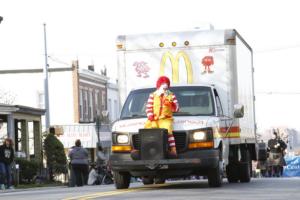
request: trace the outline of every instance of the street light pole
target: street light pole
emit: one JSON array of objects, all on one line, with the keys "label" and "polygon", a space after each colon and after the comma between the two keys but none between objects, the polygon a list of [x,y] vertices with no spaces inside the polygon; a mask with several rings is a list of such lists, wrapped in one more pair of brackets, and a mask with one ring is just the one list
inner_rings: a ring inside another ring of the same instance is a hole
[{"label": "street light pole", "polygon": [[46,113],[45,114],[45,121],[46,129],[48,132],[50,125],[50,119],[49,100],[48,77],[48,66],[49,68],[48,62],[47,47],[46,30],[46,25],[45,23],[43,24],[44,28],[44,39],[45,55],[45,59],[44,76],[44,100]]},{"label": "street light pole", "polygon": [[105,160],[107,160],[106,156],[105,156],[101,142],[100,136],[101,122],[101,116],[103,119],[107,117],[108,113],[107,111],[102,111],[102,113],[98,112],[100,111],[98,109],[97,112],[95,120],[96,124],[97,138],[98,139],[97,144],[96,150],[97,158],[97,163],[99,164],[101,163],[102,165],[104,161],[105,163]]},{"label": "street light pole", "polygon": [[101,118],[99,113],[97,113],[96,119],[96,123],[97,137],[98,141],[97,142],[97,149],[101,151],[102,151],[102,149],[100,137],[101,122],[101,121],[100,117]]}]

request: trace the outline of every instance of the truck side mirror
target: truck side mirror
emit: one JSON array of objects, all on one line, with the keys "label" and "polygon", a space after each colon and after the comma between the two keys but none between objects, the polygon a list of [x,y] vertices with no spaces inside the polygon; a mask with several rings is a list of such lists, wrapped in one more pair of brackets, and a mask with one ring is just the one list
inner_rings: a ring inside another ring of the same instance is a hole
[{"label": "truck side mirror", "polygon": [[242,118],[244,115],[244,106],[241,104],[235,104],[234,107],[234,118]]}]

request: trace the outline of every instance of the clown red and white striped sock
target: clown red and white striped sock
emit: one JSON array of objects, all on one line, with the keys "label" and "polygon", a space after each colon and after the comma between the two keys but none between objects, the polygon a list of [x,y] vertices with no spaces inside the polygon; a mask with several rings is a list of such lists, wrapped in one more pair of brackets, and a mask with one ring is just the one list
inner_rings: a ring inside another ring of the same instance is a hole
[{"label": "clown red and white striped sock", "polygon": [[168,139],[169,147],[176,147],[175,139],[173,135],[174,134],[168,134]]}]

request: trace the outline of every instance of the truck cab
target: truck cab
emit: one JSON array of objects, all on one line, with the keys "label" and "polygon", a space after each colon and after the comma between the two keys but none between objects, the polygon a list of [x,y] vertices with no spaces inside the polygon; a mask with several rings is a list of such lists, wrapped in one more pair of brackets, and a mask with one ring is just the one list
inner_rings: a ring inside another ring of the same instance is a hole
[{"label": "truck cab", "polygon": [[[144,183],[161,182],[166,179],[177,177],[185,177],[193,175],[203,175],[208,176],[209,185],[213,187],[221,186],[224,169],[224,166],[228,164],[228,149],[224,148],[222,136],[226,133],[225,127],[229,125],[231,119],[222,115],[222,106],[219,101],[218,93],[213,86],[205,85],[172,86],[170,90],[176,95],[180,108],[179,112],[174,113],[174,129],[173,133],[175,138],[178,154],[178,158],[174,159],[168,159],[162,147],[167,145],[167,141],[163,139],[164,134],[156,134],[159,130],[144,130],[143,125],[147,119],[145,110],[147,101],[149,94],[156,90],[154,88],[134,89],[128,96],[122,110],[120,120],[115,123],[112,135],[113,140],[112,149],[112,154],[110,158],[115,177],[117,188],[125,188],[129,186],[129,176],[141,177]],[[138,160],[133,160],[130,153],[133,149],[139,150],[144,157]],[[141,134],[151,134],[153,138],[146,137],[142,137]],[[156,155],[162,155],[158,160]],[[236,113],[241,111],[237,109]],[[143,131],[147,131],[147,133],[142,133]]]}]

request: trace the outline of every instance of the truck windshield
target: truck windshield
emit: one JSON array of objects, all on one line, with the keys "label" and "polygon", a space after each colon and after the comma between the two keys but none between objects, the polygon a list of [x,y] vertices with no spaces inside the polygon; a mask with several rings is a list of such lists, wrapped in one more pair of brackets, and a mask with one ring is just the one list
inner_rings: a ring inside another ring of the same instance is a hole
[{"label": "truck windshield", "polygon": [[[171,87],[170,90],[176,95],[180,108],[179,112],[175,113],[174,112],[174,116],[210,116],[215,114],[214,103],[213,98],[212,91],[210,87],[200,86],[191,86],[187,87],[183,86],[181,87]],[[121,114],[121,119],[142,118],[146,117],[146,112],[145,110],[149,94],[155,91],[155,87],[151,89],[142,89],[133,91],[129,94],[127,99],[123,107]]]}]

